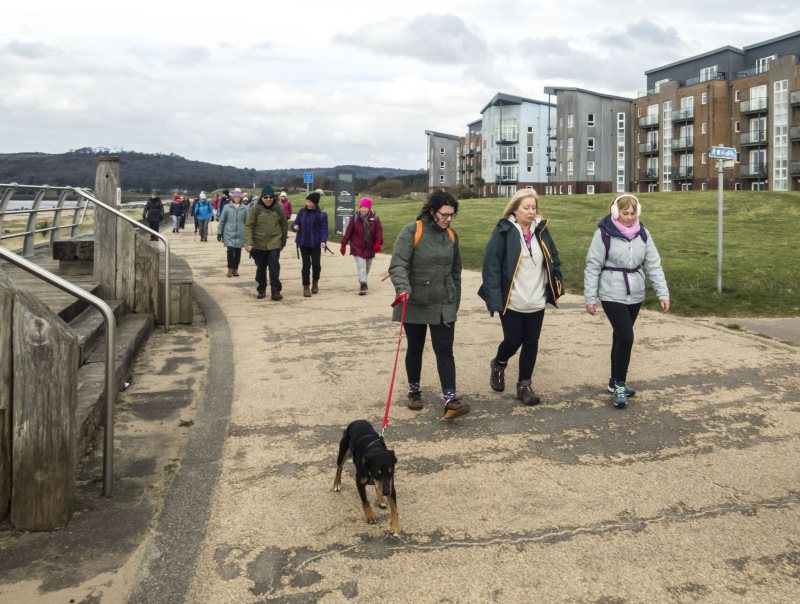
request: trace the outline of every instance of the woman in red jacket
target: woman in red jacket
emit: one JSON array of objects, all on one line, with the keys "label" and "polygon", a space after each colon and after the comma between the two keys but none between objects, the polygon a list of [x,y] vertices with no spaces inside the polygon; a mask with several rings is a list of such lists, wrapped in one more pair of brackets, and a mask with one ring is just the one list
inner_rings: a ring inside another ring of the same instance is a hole
[{"label": "woman in red jacket", "polygon": [[372,209],[372,200],[368,198],[361,198],[358,212],[352,215],[346,228],[345,233],[341,241],[341,254],[345,256],[347,243],[350,242],[350,253],[355,259],[360,285],[359,295],[366,295],[368,288],[367,279],[375,254],[380,251],[383,238],[382,228],[380,220]]}]

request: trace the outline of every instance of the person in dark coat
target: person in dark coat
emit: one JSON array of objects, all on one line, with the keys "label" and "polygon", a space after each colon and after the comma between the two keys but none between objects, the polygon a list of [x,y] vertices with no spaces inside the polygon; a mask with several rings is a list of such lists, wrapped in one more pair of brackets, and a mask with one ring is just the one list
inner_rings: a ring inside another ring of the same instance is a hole
[{"label": "person in dark coat", "polygon": [[[396,239],[389,270],[399,300],[407,299],[404,323],[407,345],[405,364],[409,384],[408,409],[419,410],[423,407],[420,390],[420,382],[426,336],[429,330],[444,401],[444,418],[452,419],[468,413],[471,409],[456,396],[456,371],[453,350],[455,325],[461,297],[461,279],[462,265],[458,237],[449,225],[458,211],[458,201],[448,192],[434,191],[422,207],[416,221],[404,226]],[[394,304],[393,321],[402,321],[403,304]]]},{"label": "person in dark coat", "polygon": [[511,198],[486,247],[483,265],[483,283],[478,293],[485,301],[490,314],[499,313],[503,332],[503,340],[490,364],[490,387],[499,393],[505,390],[504,373],[510,358],[521,349],[519,360],[519,377],[516,386],[517,398],[527,405],[537,405],[541,399],[533,393],[531,380],[538,352],[538,344],[547,303],[555,306],[563,291],[559,257],[545,220],[539,214],[538,196],[533,189],[523,189]]},{"label": "person in dark coat", "polygon": [[318,292],[318,287],[321,271],[321,265],[320,261],[322,250],[326,247],[328,234],[328,216],[319,206],[320,192],[311,192],[306,199],[306,206],[298,211],[292,229],[297,232],[296,239],[296,244],[299,248],[302,260],[301,274],[303,287],[304,297],[310,297]]},{"label": "person in dark coat", "polygon": [[359,210],[351,216],[341,242],[341,254],[345,256],[347,244],[350,243],[350,253],[355,259],[360,285],[359,295],[366,295],[368,288],[367,279],[375,254],[380,251],[383,240],[382,226],[380,220],[372,209],[372,200],[368,198],[361,198],[359,206]]},{"label": "person in dark coat", "polygon": [[[158,233],[160,223],[164,217],[164,207],[162,202],[155,192],[152,192],[150,197],[145,206],[143,212],[143,219],[147,221],[150,228]],[[150,241],[156,241],[159,239],[151,234]]]},{"label": "person in dark coat", "polygon": [[170,207],[169,213],[172,219],[173,226],[172,233],[177,233],[180,227],[181,218],[184,214],[184,206],[179,195],[176,194]]},{"label": "person in dark coat", "polygon": [[186,217],[190,209],[190,203],[188,197],[184,196],[181,201],[183,208],[183,213],[180,219],[179,229],[184,229],[185,227]]}]

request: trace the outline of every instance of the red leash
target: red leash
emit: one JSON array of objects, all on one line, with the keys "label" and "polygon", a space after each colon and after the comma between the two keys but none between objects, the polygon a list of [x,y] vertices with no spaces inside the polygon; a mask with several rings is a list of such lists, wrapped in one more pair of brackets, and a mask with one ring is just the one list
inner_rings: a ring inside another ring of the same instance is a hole
[{"label": "red leash", "polygon": [[388,423],[389,413],[398,360],[403,330],[403,325],[407,304],[408,294],[404,293],[398,296],[391,306],[394,307],[402,300],[403,304],[397,350],[389,392],[387,400],[386,409],[381,429],[380,436],[383,437],[384,431]]}]

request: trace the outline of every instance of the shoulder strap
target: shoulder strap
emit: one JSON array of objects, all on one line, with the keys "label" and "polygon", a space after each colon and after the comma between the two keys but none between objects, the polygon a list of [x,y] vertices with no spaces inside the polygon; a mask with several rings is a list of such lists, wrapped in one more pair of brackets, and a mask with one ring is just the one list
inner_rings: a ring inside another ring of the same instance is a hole
[{"label": "shoulder strap", "polygon": [[611,239],[606,229],[603,225],[599,227],[601,234],[601,238],[605,248],[605,259],[604,264],[608,259],[610,247]]},{"label": "shoulder strap", "polygon": [[[416,223],[416,231],[414,241],[414,248],[417,244],[422,235],[422,231],[423,227],[422,224],[422,220],[418,220]],[[449,236],[452,242],[455,244],[455,234],[449,226],[447,230]]]}]

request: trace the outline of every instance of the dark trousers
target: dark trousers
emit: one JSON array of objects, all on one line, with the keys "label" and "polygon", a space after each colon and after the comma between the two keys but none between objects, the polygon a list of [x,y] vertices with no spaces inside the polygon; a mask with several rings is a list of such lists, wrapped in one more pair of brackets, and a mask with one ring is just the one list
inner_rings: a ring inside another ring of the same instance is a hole
[{"label": "dark trousers", "polygon": [[227,268],[231,269],[238,270],[241,258],[242,248],[234,247],[227,247]]},{"label": "dark trousers", "polygon": [[432,345],[436,358],[437,368],[442,389],[456,389],[456,372],[453,351],[455,322],[448,327],[442,323],[438,325],[414,324],[405,323],[404,328],[407,340],[407,350],[405,360],[407,375],[409,383],[416,383],[420,382],[423,352],[426,339],[427,328],[430,328]]},{"label": "dark trousers", "polygon": [[180,217],[179,228],[181,229],[185,228],[186,215],[184,214],[183,213]]},{"label": "dark trousers", "polygon": [[262,250],[252,249],[252,255],[257,267],[255,280],[257,284],[257,290],[260,292],[265,292],[268,284],[267,279],[267,271],[269,271],[269,281],[272,292],[277,293],[281,292],[282,286],[279,278],[280,272],[280,249]]},{"label": "dark trousers", "polygon": [[201,241],[207,241],[209,219],[202,219],[197,221],[200,234],[201,238]]},{"label": "dark trousers", "polygon": [[496,359],[501,363],[506,363],[521,348],[519,360],[519,381],[531,379],[538,353],[538,344],[544,316],[545,310],[528,313],[523,313],[507,309],[505,313],[500,316],[504,337],[498,348]]},{"label": "dark trousers", "polygon": [[[159,230],[160,220],[154,221],[149,221],[148,219],[148,226],[153,230],[157,232],[159,232]],[[151,240],[158,240],[158,238],[152,235],[151,234],[150,239]]]},{"label": "dark trousers", "polygon": [[302,260],[302,266],[301,270],[302,284],[305,286],[310,285],[310,274],[314,281],[320,280],[321,267],[320,260],[322,251],[320,247],[313,248],[305,247],[299,247]]},{"label": "dark trousers", "polygon": [[641,307],[641,303],[629,305],[621,303],[601,301],[602,307],[606,316],[612,325],[613,333],[611,356],[611,377],[618,382],[626,382],[634,338],[633,327]]}]

